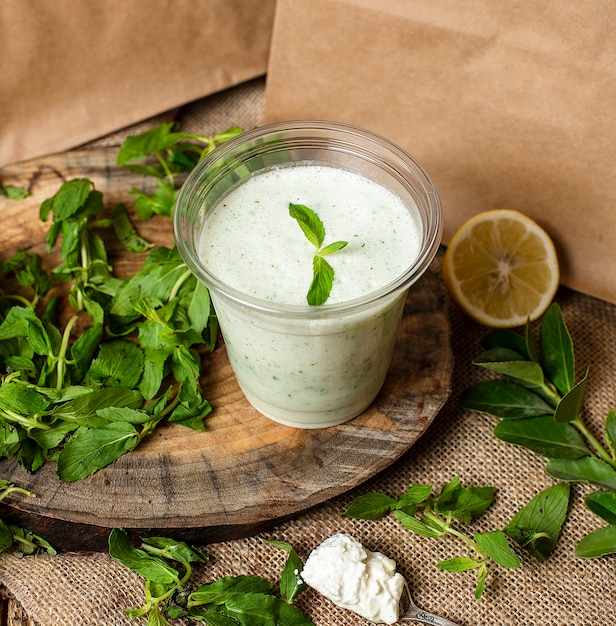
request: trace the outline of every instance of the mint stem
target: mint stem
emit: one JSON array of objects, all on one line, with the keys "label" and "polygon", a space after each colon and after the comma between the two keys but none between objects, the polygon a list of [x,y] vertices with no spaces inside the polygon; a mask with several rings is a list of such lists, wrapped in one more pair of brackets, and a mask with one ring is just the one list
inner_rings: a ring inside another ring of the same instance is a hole
[{"label": "mint stem", "polygon": [[595,450],[600,458],[601,459],[616,469],[616,462],[600,443],[588,429],[579,415],[576,419],[571,422],[581,433],[587,440]]}]

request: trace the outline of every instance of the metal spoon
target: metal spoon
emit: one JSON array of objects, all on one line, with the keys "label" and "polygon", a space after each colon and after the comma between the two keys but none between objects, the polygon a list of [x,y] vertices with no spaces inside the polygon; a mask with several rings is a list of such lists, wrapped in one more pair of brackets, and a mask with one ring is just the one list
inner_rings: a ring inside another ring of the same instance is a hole
[{"label": "metal spoon", "polygon": [[447,619],[425,611],[416,606],[412,598],[409,587],[405,584],[408,597],[408,607],[404,615],[399,618],[399,621],[410,621],[418,623],[435,625],[436,626],[459,626],[459,625]]}]

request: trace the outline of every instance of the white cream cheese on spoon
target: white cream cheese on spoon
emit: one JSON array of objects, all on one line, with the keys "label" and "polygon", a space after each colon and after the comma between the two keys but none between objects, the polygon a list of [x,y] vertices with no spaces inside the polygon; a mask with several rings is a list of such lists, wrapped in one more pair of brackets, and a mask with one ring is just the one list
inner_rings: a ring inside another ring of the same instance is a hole
[{"label": "white cream cheese on spoon", "polygon": [[396,572],[396,562],[382,554],[365,549],[361,543],[347,534],[338,533],[328,538],[310,553],[301,575],[305,583],[342,608],[350,610],[375,623],[394,624],[399,620],[400,601],[405,585],[405,580],[401,574]]}]

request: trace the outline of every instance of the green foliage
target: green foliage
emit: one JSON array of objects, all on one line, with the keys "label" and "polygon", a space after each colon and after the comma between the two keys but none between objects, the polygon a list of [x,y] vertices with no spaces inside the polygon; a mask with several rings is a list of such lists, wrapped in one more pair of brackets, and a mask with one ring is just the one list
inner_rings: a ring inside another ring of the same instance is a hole
[{"label": "green foliage", "polygon": [[317,214],[305,205],[289,203],[289,213],[297,222],[308,240],[315,248],[315,254],[313,258],[313,278],[306,297],[308,304],[312,306],[317,306],[325,303],[329,297],[333,284],[335,274],[334,270],[324,257],[329,254],[345,247],[349,243],[344,241],[337,241],[322,247],[325,236],[325,228]]},{"label": "green foliage", "polygon": [[506,534],[540,560],[546,560],[556,545],[566,518],[569,502],[570,488],[568,484],[560,483],[547,488],[532,498],[511,520],[505,530]]},{"label": "green foliage", "polygon": [[[57,461],[57,474],[62,481],[77,481],[101,469],[138,445],[164,420],[202,431],[211,407],[200,391],[202,355],[215,347],[219,326],[206,288],[191,274],[175,248],[155,247],[140,237],[124,206],[118,205],[108,212],[102,195],[86,177],[65,181],[54,195],[40,204],[39,217],[50,224],[46,239],[48,253],[59,249],[61,262],[48,272],[40,255],[22,251],[0,263],[4,276],[15,278],[19,293],[0,292],[0,457],[17,457],[25,470],[34,472],[49,460]],[[127,138],[117,159],[135,171],[148,167],[134,163],[154,154],[160,163],[155,172],[184,172],[221,142],[241,132],[237,127],[209,138],[173,131],[171,124],[163,124],[141,135]],[[129,253],[146,253],[142,269],[129,277],[117,277],[107,255],[104,233],[109,231]],[[69,302],[60,309],[56,287],[63,286]],[[72,313],[62,327],[59,314]],[[165,184],[176,184],[172,176]]]},{"label": "green foliage", "polygon": [[211,136],[206,136],[179,131],[175,122],[161,124],[141,134],[129,137],[123,143],[118,154],[117,163],[126,167],[132,172],[156,178],[156,189],[149,194],[134,187],[131,192],[137,196],[135,207],[140,218],[148,221],[154,214],[172,217],[179,188],[178,181],[180,176],[192,170],[196,164],[222,143],[242,133],[242,129],[236,126]]},{"label": "green foliage", "polygon": [[[43,538],[24,528],[15,525],[7,524],[4,520],[0,519],[0,553],[1,553],[11,548],[15,548],[25,555],[35,554],[43,550],[52,555],[56,555],[56,550]],[[19,487],[12,483],[6,480],[0,480],[0,502],[10,495],[17,494],[24,495],[30,497],[35,497],[34,493]]]},{"label": "green foliage", "polygon": [[357,519],[376,520],[392,513],[402,526],[423,537],[436,538],[446,535],[457,537],[467,547],[467,555],[438,562],[437,568],[450,572],[460,572],[476,570],[475,598],[483,595],[491,561],[505,568],[516,568],[520,561],[510,547],[504,532],[499,530],[475,534],[472,538],[460,529],[460,524],[469,524],[483,515],[492,503],[495,490],[491,487],[463,487],[458,477],[443,486],[438,495],[434,495],[432,486],[419,484],[413,485],[399,498],[392,498],[384,494],[373,492],[357,497],[344,512],[343,516]]},{"label": "green foliage", "polygon": [[206,564],[210,559],[200,550],[183,542],[164,537],[143,538],[140,547],[133,546],[126,531],[116,527],[109,536],[109,555],[145,578],[145,604],[138,608],[127,610],[129,617],[147,617],[147,623],[165,626],[169,623],[167,618],[183,618],[203,622],[211,626],[311,626],[312,622],[292,604],[305,587],[298,575],[303,565],[292,546],[284,542],[270,541],[275,546],[285,550],[289,554],[281,576],[280,588],[282,599],[277,596],[273,584],[259,576],[227,576],[192,589],[190,579],[193,573],[193,564]]},{"label": "green foliage", "polygon": [[[460,402],[467,409],[491,415],[499,419],[493,434],[503,441],[529,449],[547,459],[546,472],[563,483],[587,483],[605,490],[590,495],[586,500],[587,507],[611,526],[591,533],[580,542],[575,555],[589,557],[616,552],[616,515],[613,500],[616,496],[616,411],[610,411],[605,422],[604,446],[588,429],[583,419],[583,406],[590,370],[576,383],[574,345],[558,305],[553,303],[546,312],[540,325],[538,346],[533,342],[531,324],[527,323],[524,336],[509,330],[494,331],[485,338],[483,344],[486,351],[473,362],[503,377],[481,381],[463,391]],[[516,516],[511,536],[539,558],[545,559],[554,547],[567,511],[564,488],[556,487],[540,493]],[[540,520],[537,511],[542,507],[548,507],[556,517],[551,520],[547,514]],[[529,515],[541,522],[525,529]]]}]

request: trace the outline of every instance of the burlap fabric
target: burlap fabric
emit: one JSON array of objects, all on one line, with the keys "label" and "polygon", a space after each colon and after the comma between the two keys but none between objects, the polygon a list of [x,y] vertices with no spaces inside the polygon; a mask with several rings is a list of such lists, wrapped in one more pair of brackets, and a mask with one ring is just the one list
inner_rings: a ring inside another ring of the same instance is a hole
[{"label": "burlap fabric", "polygon": [[[360,487],[264,534],[268,537],[291,542],[303,558],[325,538],[338,531],[351,533],[370,549],[381,551],[395,559],[410,585],[418,606],[445,616],[463,626],[609,626],[616,620],[615,578],[616,562],[613,557],[591,560],[577,559],[572,551],[581,537],[603,523],[584,507],[583,498],[590,488],[574,486],[570,514],[557,548],[549,561],[541,563],[519,551],[522,565],[513,571],[494,566],[483,598],[475,600],[473,573],[450,574],[434,568],[439,560],[463,555],[464,547],[454,538],[426,539],[403,529],[391,516],[374,523],[341,518],[341,513],[358,494],[376,490],[396,497],[414,483],[429,483],[438,488],[457,475],[467,485],[491,485],[497,488],[496,500],[487,513],[470,527],[474,531],[502,529],[517,510],[536,493],[554,482],[544,472],[544,460],[529,452],[500,442],[491,435],[495,420],[460,409],[459,392],[486,375],[470,361],[481,352],[479,343],[487,330],[470,321],[447,299],[455,364],[451,397],[420,441],[408,453],[386,471]],[[116,626],[146,622],[127,619],[123,610],[143,603],[143,580],[104,554],[67,554],[21,558],[11,553],[0,556],[0,580],[36,626]],[[601,435],[603,419],[616,404],[616,306],[564,289],[557,296],[575,343],[579,373],[592,366],[586,405],[586,420],[597,435]],[[235,122],[246,128],[259,124],[263,96],[263,81],[256,81],[174,112],[185,127],[211,133]],[[254,537],[204,547],[212,562],[197,569],[195,580],[208,581],[224,575],[255,574],[277,582],[285,554]],[[311,590],[301,596],[297,605],[319,626],[360,626],[369,622],[337,607]]]}]

